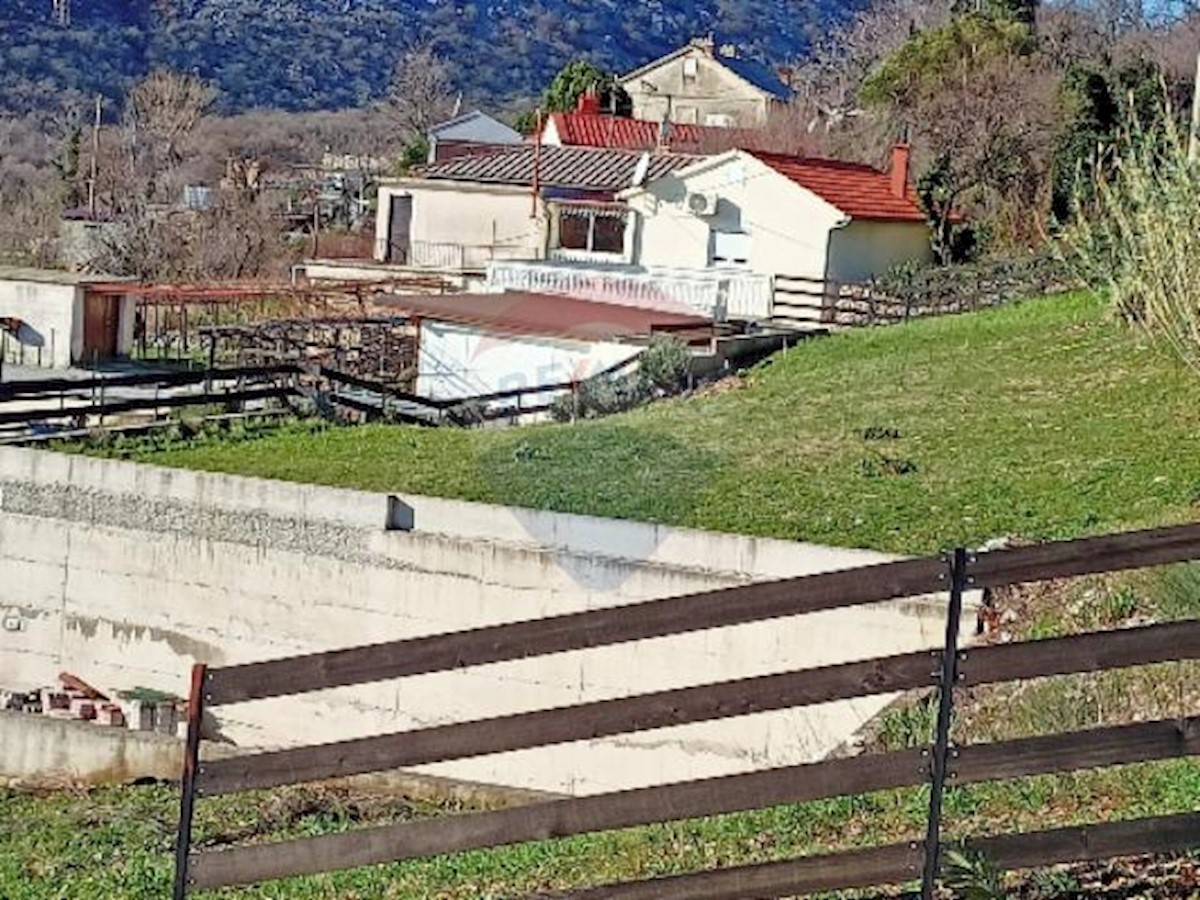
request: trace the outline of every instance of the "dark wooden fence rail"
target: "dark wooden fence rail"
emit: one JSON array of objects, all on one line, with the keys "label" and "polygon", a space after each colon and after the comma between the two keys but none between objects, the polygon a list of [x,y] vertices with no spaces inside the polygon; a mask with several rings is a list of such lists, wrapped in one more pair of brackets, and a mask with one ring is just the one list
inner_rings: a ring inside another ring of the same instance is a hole
[{"label": "dark wooden fence rail", "polygon": [[[921,880],[924,895],[931,896],[940,861],[940,802],[947,778],[965,784],[1200,754],[1200,718],[1185,718],[953,748],[948,743],[954,685],[976,685],[1200,658],[1200,622],[1190,621],[959,650],[957,612],[965,590],[1200,559],[1200,526],[1192,525],[990,552],[903,561],[436,636],[215,669],[196,666],[189,709],[189,756],[184,775],[175,893],[353,868],[393,861],[755,809],[876,790],[931,785],[930,829],[926,841],[584,890],[564,895],[583,898],[717,898],[772,897]],[[939,719],[934,747],[860,756],[480,813],[223,850],[194,852],[190,844],[195,798],[325,779],[925,687],[939,688]],[[676,634],[947,591],[950,597],[946,644],[939,649],[354,740],[198,763],[199,727],[205,708]],[[1012,868],[1200,846],[1200,814],[981,839],[971,843],[999,865]]]}]

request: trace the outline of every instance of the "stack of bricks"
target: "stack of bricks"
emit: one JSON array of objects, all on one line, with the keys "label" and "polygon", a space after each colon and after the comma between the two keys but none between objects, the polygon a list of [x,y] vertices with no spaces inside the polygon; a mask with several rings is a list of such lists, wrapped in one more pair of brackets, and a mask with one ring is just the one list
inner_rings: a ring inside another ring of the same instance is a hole
[{"label": "stack of bricks", "polygon": [[57,689],[49,688],[28,692],[0,691],[0,710],[71,720],[89,722],[108,728],[126,728],[137,731],[154,731],[175,737],[179,729],[179,714],[177,702],[173,699],[149,700],[125,700],[115,701],[74,679],[64,680],[63,686]]}]

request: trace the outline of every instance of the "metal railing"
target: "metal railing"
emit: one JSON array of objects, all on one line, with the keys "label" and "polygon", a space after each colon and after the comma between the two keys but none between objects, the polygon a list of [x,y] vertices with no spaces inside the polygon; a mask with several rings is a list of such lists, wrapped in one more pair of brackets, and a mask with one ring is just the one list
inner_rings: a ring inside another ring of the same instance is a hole
[{"label": "metal railing", "polygon": [[483,270],[494,260],[529,260],[537,258],[538,252],[535,248],[520,244],[475,244],[418,240],[402,244],[396,244],[385,238],[375,240],[375,259],[382,262],[413,267],[452,271]]},{"label": "metal railing", "polygon": [[514,290],[566,295],[583,299],[636,307],[690,312],[718,320],[758,320],[770,318],[772,309],[772,284],[769,276],[735,270],[686,270],[662,268],[646,269],[627,267],[592,267],[562,263],[497,261],[488,265],[488,287],[494,290]]}]

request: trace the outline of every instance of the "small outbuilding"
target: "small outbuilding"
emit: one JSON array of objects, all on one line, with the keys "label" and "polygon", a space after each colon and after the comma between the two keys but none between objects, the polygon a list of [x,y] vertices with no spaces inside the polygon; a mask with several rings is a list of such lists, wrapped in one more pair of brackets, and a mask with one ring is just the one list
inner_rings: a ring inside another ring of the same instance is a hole
[{"label": "small outbuilding", "polygon": [[[700,316],[527,292],[511,292],[492,294],[377,296],[375,303],[400,311],[417,325],[418,355],[417,395],[434,399],[459,399],[502,391],[530,389],[586,379],[638,356],[652,334],[663,329],[675,334],[688,329],[711,332],[711,321]],[[528,403],[550,402],[554,392],[526,397]]]},{"label": "small outbuilding", "polygon": [[44,269],[0,267],[0,351],[0,358],[4,363],[45,368],[65,368],[128,355],[133,345],[135,328],[136,299],[121,292],[118,280],[105,276]]}]

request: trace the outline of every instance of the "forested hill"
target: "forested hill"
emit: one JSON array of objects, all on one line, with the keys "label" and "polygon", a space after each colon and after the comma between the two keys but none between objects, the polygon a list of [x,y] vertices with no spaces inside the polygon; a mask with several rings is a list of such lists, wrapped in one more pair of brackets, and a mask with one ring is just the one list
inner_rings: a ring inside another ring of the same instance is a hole
[{"label": "forested hill", "polygon": [[441,0],[71,0],[69,24],[56,18],[54,0],[0,0],[0,110],[19,112],[45,110],[73,92],[117,97],[154,65],[201,74],[219,85],[224,111],[269,107],[297,110],[353,107],[380,95],[403,47],[426,40],[455,64],[459,85],[473,101],[499,102],[538,93],[563,62],[581,55],[610,70],[627,70],[699,34],[713,31],[775,62],[790,62],[803,52],[807,36],[844,14],[856,0]]}]

